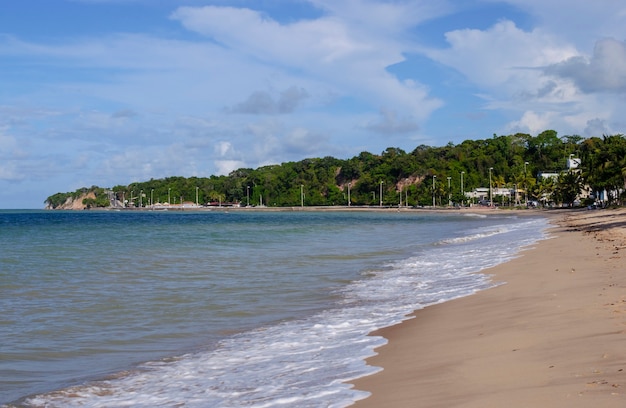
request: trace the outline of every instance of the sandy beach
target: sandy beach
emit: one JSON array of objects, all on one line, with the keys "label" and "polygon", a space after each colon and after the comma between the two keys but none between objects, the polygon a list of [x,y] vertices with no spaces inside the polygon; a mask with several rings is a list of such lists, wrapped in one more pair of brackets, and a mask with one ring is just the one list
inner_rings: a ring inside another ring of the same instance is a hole
[{"label": "sandy beach", "polygon": [[487,271],[495,282],[507,283],[474,295],[419,310],[403,323],[374,333],[390,340],[367,363],[384,368],[379,373],[354,381],[355,388],[371,392],[371,396],[354,404],[355,408],[382,407],[508,407],[626,407],[626,267],[622,258],[626,252],[626,210],[560,210],[544,212],[552,221],[551,237],[522,252],[518,258]]}]

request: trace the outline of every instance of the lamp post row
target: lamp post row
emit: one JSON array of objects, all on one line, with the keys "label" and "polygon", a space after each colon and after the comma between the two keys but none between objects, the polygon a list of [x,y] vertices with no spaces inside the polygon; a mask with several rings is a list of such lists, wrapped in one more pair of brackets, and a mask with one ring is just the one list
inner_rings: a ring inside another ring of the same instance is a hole
[{"label": "lamp post row", "polygon": [[[493,207],[492,184],[492,175],[493,167],[489,167],[489,205]],[[464,205],[464,177],[465,171],[460,171],[460,182],[461,204]],[[436,190],[436,181],[437,175],[432,175],[432,194],[433,206],[436,206],[436,200],[435,196]],[[381,180],[379,184],[380,191],[379,194],[379,206],[382,207],[383,203],[383,189],[384,181]],[[451,176],[445,177],[448,181],[448,205],[451,205]],[[351,185],[350,181],[347,185],[348,189],[347,206],[351,206]],[[300,188],[301,207],[304,207],[304,185],[301,183]],[[246,204],[249,208],[250,202],[250,188],[249,184],[246,188]],[[199,205],[199,187],[196,187],[196,206]],[[150,205],[154,204],[153,197],[154,189],[151,189],[150,194]],[[171,205],[171,188],[168,188],[168,205]],[[526,178],[527,168],[528,162],[524,162],[524,175]],[[141,190],[138,198],[140,199],[140,207],[142,204],[143,190]],[[527,193],[525,188],[525,202],[527,199]],[[134,200],[133,195],[131,191],[131,200]],[[402,203],[402,199],[400,197],[400,203]],[[406,202],[408,205],[408,196]],[[524,179],[524,187],[525,185],[525,177]]]}]

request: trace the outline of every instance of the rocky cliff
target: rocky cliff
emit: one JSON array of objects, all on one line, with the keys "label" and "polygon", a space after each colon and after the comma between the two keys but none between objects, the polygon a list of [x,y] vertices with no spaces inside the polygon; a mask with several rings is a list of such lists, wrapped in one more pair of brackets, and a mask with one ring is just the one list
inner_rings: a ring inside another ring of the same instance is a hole
[{"label": "rocky cliff", "polygon": [[45,209],[50,210],[82,210],[86,209],[86,205],[83,204],[83,200],[88,198],[95,199],[96,197],[95,192],[87,192],[89,193],[84,193],[77,197],[78,198],[68,197],[67,200],[61,205],[53,208],[50,204],[46,205]]}]

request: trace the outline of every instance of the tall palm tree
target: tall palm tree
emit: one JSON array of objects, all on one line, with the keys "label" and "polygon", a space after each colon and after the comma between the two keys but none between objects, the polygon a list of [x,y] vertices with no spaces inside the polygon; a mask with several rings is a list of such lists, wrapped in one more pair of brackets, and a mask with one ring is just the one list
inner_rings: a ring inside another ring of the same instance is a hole
[{"label": "tall palm tree", "polygon": [[[493,182],[498,190],[505,185],[505,181],[504,176],[500,175],[496,175],[493,179]],[[501,204],[504,205],[504,194],[501,194]]]}]

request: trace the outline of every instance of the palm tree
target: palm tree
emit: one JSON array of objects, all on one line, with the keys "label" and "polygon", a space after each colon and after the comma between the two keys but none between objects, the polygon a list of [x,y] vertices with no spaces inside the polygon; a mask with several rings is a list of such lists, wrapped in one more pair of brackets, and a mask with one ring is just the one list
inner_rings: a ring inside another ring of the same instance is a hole
[{"label": "palm tree", "polygon": [[560,175],[559,175],[557,183],[555,187],[554,194],[556,196],[557,200],[568,205],[568,206],[573,207],[575,201],[582,191],[583,183],[580,172],[576,171],[569,171]]},{"label": "palm tree", "polygon": [[539,201],[542,201],[544,207],[548,203],[546,202],[554,200],[555,184],[555,180],[549,176],[545,178],[541,178],[539,182],[535,186],[534,190]]},{"label": "palm tree", "polygon": [[208,199],[209,197],[210,202],[219,202],[220,206],[224,199],[224,194],[221,193],[215,190],[211,190],[208,194]]},{"label": "palm tree", "polygon": [[[505,181],[504,176],[500,175],[497,175],[493,177],[493,182],[496,186],[498,192],[502,186],[503,187],[505,185]],[[501,204],[504,205],[504,194],[501,194]]]}]

